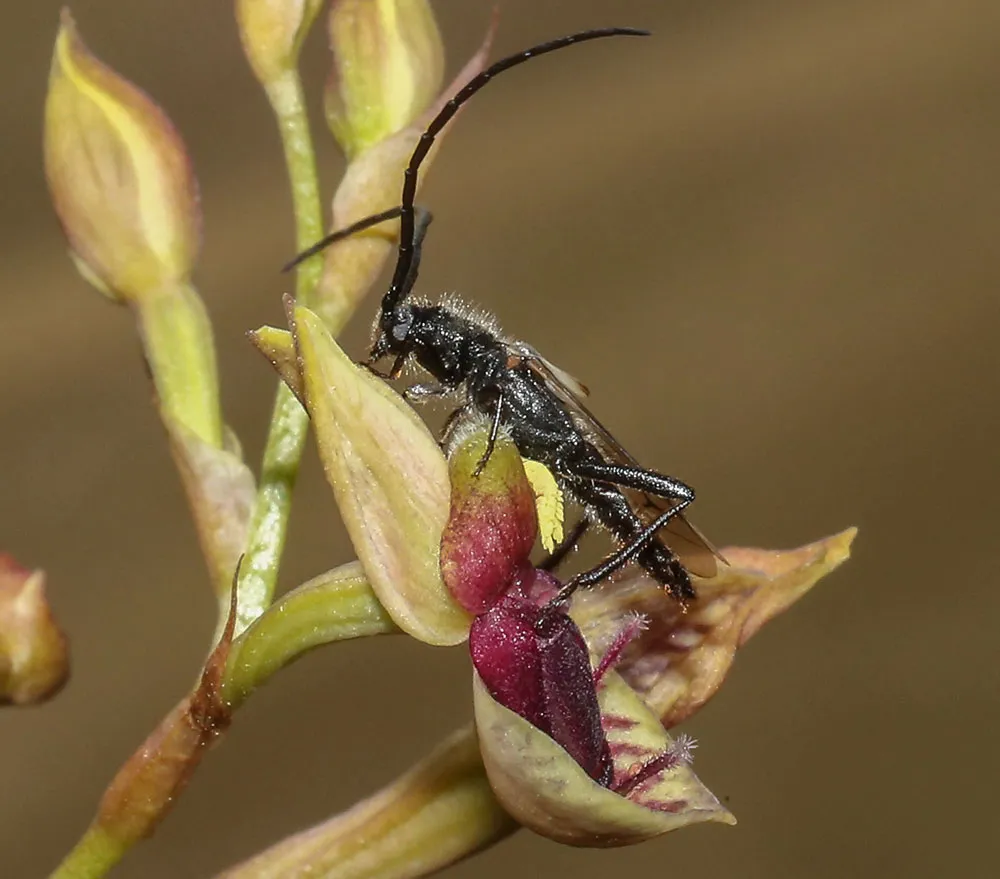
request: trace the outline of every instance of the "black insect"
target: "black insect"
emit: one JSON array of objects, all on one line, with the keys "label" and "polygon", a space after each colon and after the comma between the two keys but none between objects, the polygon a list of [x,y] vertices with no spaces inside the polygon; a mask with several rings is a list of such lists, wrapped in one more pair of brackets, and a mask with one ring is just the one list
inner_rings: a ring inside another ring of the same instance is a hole
[{"label": "black insect", "polygon": [[560,595],[564,598],[577,588],[595,583],[634,559],[682,603],[695,597],[688,572],[709,577],[716,571],[716,552],[681,512],[694,500],[694,491],[681,481],[641,466],[612,436],[583,404],[587,389],[525,344],[503,336],[494,320],[452,299],[435,304],[409,297],[417,277],[423,242],[432,217],[429,211],[414,205],[418,170],[435,138],[463,104],[497,74],[534,57],[581,42],[611,36],[645,36],[649,32],[627,28],[609,28],[582,32],[547,42],[500,60],[470,80],[441,110],[420,138],[405,172],[400,206],[363,219],[324,238],[292,261],[290,268],[334,242],[393,218],[400,217],[398,256],[389,291],[383,296],[368,367],[389,356],[394,360],[385,378],[396,380],[411,357],[437,381],[433,384],[415,384],[405,392],[411,401],[458,394],[464,403],[449,422],[486,415],[491,421],[491,434],[480,470],[487,460],[502,426],[524,456],[547,465],[568,495],[584,507],[584,518],[547,562],[550,567],[558,564],[595,520],[616,536],[622,547],[592,570],[572,578]]}]

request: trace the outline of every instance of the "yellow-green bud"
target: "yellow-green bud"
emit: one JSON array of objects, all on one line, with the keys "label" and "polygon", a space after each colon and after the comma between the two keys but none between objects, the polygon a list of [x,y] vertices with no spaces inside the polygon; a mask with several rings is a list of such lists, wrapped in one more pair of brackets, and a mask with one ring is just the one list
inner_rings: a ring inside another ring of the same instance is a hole
[{"label": "yellow-green bud", "polygon": [[254,72],[265,88],[296,66],[301,46],[322,5],[322,0],[236,0],[236,14],[241,38],[245,53]]},{"label": "yellow-green bud", "polygon": [[0,703],[31,704],[46,700],[60,690],[69,674],[67,639],[54,620],[45,593],[43,571],[26,571],[8,556],[0,554]]},{"label": "yellow-green bud", "polygon": [[334,64],[325,94],[326,117],[334,135],[349,158],[409,125],[429,107],[441,88],[444,64],[443,43],[428,0],[334,0],[329,17],[329,31]]},{"label": "yellow-green bud", "polygon": [[75,259],[84,276],[115,300],[132,300],[186,281],[198,252],[201,222],[197,185],[182,141],[165,113],[145,94],[94,57],[83,43],[68,12],[64,12],[54,51],[45,110],[44,152],[46,172],[53,201]]}]

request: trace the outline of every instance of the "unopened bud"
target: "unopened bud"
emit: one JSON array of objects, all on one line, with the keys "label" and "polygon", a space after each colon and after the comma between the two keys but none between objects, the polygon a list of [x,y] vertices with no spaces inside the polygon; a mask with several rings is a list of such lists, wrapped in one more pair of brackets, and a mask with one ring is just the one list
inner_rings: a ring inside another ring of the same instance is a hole
[{"label": "unopened bud", "polygon": [[105,293],[118,300],[132,300],[187,281],[198,250],[201,220],[196,183],[181,139],[164,112],[147,95],[94,57],[83,43],[68,12],[64,11],[54,50],[45,113],[44,149],[46,173],[56,211],[68,238],[73,256],[84,275]]},{"label": "unopened bud", "polygon": [[271,85],[284,74],[296,66],[301,46],[322,5],[322,0],[237,0],[236,13],[244,51],[255,74],[265,87]]},{"label": "unopened bud", "polygon": [[20,705],[37,703],[48,699],[61,689],[69,675],[67,639],[53,618],[45,593],[43,571],[26,571],[8,556],[0,554],[0,704],[7,702]]},{"label": "unopened bud", "polygon": [[350,158],[409,125],[428,108],[441,88],[444,63],[443,43],[428,0],[334,0],[329,16],[329,32],[334,65],[326,88],[325,107],[328,123],[346,155]]}]

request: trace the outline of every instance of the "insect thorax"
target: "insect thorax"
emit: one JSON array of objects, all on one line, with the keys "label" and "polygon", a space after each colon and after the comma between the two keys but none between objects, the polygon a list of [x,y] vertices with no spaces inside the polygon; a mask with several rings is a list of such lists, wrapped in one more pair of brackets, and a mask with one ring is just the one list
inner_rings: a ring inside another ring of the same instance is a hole
[{"label": "insect thorax", "polygon": [[506,364],[506,345],[491,329],[446,305],[413,304],[413,320],[406,342],[408,350],[422,367],[444,385],[454,387],[464,383],[471,388],[488,384],[494,381]]}]

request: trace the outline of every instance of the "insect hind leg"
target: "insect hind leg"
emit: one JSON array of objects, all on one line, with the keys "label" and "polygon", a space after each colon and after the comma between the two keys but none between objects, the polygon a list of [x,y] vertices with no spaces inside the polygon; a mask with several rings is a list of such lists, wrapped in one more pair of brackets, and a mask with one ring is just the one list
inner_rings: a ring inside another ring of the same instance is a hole
[{"label": "insect hind leg", "polygon": [[657,531],[691,502],[683,501],[676,506],[662,513],[649,525],[637,534],[631,542],[622,547],[591,570],[574,576],[557,594],[551,603],[563,603],[578,589],[592,585],[606,578],[627,564],[640,554],[655,537]]},{"label": "insect hind leg", "polygon": [[585,460],[565,464],[563,469],[570,475],[598,481],[611,485],[638,490],[664,499],[677,501],[685,506],[693,501],[695,497],[694,490],[682,482],[673,478],[645,468]]},{"label": "insect hind leg", "polygon": [[[588,515],[597,520],[627,547],[634,543],[646,524],[638,516],[617,486],[600,480],[570,476],[566,481],[566,486],[576,500],[589,510]],[[654,536],[639,551],[635,559],[644,569],[666,588],[675,599],[682,602],[696,598],[688,572],[670,547]],[[680,507],[675,506],[668,511],[668,521],[687,505],[688,501]],[[564,466],[559,471],[565,478],[568,468]]]}]

